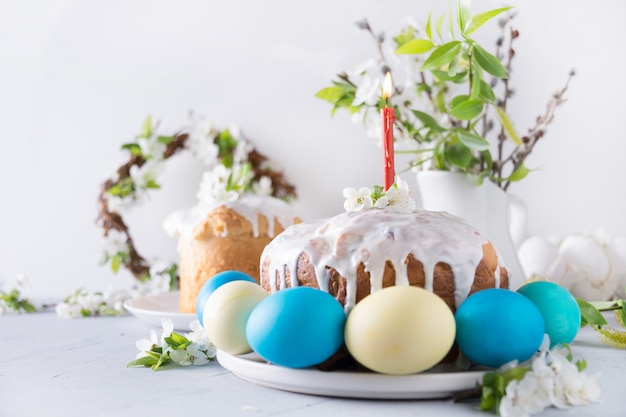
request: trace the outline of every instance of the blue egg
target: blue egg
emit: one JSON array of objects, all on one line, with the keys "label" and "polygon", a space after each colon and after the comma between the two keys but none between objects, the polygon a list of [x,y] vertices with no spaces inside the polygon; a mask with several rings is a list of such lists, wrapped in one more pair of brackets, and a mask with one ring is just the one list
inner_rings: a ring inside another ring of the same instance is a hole
[{"label": "blue egg", "polygon": [[203,325],[203,314],[206,303],[212,293],[218,288],[224,284],[229,282],[241,280],[250,281],[256,284],[256,280],[247,274],[236,270],[228,270],[216,274],[204,283],[199,292],[196,301],[196,315],[201,325]]},{"label": "blue egg", "polygon": [[545,324],[545,332],[549,335],[551,347],[563,343],[570,343],[576,336],[580,327],[581,321],[581,313],[578,304],[572,294],[563,287],[555,283],[546,281],[535,281],[527,284],[518,289],[518,292],[533,302],[542,314]]},{"label": "blue egg", "polygon": [[487,289],[475,293],[466,299],[459,307],[455,315],[457,329],[456,334],[456,342],[463,353],[473,361],[481,365],[496,368],[513,360],[526,361],[537,351],[543,340],[545,328],[543,318],[538,308],[527,298],[516,292],[503,289]]},{"label": "blue egg", "polygon": [[306,287],[297,287],[283,290],[272,294],[259,303],[249,316],[246,327],[246,337],[251,348],[264,359],[274,364],[291,368],[303,368],[316,365],[331,357],[344,343],[344,330],[346,318],[343,308],[336,299],[329,294],[320,290]]}]

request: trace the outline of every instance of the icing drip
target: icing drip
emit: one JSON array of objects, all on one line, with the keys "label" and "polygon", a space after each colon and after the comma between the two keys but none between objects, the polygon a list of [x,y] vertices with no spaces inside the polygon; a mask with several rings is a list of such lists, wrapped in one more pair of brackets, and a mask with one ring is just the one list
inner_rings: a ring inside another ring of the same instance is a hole
[{"label": "icing drip", "polygon": [[[249,194],[242,194],[237,201],[222,201],[209,204],[200,204],[191,209],[183,210],[172,213],[166,219],[163,226],[168,234],[173,237],[177,235],[191,241],[194,237],[194,229],[206,220],[208,214],[215,209],[222,206],[228,207],[243,217],[251,224],[254,237],[259,237],[259,215],[266,217],[268,221],[268,237],[274,237],[275,220],[284,227],[294,224],[295,211],[291,205],[279,199],[273,197]],[[225,229],[220,236],[225,238],[229,231]]]},{"label": "icing drip", "polygon": [[[334,269],[346,279],[346,311],[350,311],[356,300],[357,269],[361,262],[370,274],[371,293],[382,289],[382,279],[386,261],[390,261],[395,268],[396,278],[395,285],[409,285],[407,256],[411,255],[423,264],[425,277],[425,289],[433,291],[435,265],[441,262],[450,265],[455,278],[455,300],[457,307],[468,295],[474,279],[476,269],[483,257],[482,246],[489,241],[462,219],[444,212],[436,212],[419,210],[409,214],[399,213],[386,209],[342,213],[330,219],[307,222],[289,227],[268,245],[261,256],[262,264],[269,258],[269,277],[278,274],[278,279],[270,279],[271,290],[276,291],[285,287],[285,270],[289,270],[291,274],[291,286],[297,286],[296,267],[300,255],[306,253],[314,266],[319,288],[328,291],[329,267]],[[499,267],[495,276],[499,286]]]}]

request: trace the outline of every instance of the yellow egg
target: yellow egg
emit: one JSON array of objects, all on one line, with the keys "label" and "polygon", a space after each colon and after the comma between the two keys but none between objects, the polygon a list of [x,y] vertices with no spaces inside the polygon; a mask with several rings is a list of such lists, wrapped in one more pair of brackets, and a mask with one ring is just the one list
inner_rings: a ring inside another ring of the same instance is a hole
[{"label": "yellow egg", "polygon": [[404,286],[394,286],[378,291],[361,300],[351,311],[346,323],[345,334],[345,342],[348,349],[355,359],[367,368],[380,373],[400,375],[420,372],[430,368],[442,360],[453,346],[456,330],[454,317],[449,307],[439,296],[420,288]]},{"label": "yellow egg", "polygon": [[231,354],[240,354],[247,353],[252,351],[247,341],[245,331],[247,321],[253,309],[268,295],[266,291],[256,283],[241,280],[229,282],[216,289],[210,296],[206,302],[203,315],[203,326],[210,341],[219,349]]}]

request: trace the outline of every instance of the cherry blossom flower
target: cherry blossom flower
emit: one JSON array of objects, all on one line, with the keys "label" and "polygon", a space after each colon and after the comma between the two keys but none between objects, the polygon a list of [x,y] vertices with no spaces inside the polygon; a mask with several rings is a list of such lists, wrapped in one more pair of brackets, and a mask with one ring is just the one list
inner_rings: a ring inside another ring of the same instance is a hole
[{"label": "cherry blossom flower", "polygon": [[343,195],[346,200],[344,203],[344,209],[347,211],[359,211],[370,208],[374,205],[371,196],[371,191],[369,188],[363,187],[358,190],[349,187],[343,189]]},{"label": "cherry blossom flower", "polygon": [[204,117],[192,115],[192,124],[188,138],[185,143],[185,147],[191,151],[191,153],[211,168],[215,165],[218,157],[219,151],[218,147],[215,143],[215,139],[220,132]]},{"label": "cherry blossom flower", "polygon": [[543,343],[542,347],[532,360],[529,370],[521,380],[514,380],[508,383],[498,411],[502,417],[526,417],[538,413],[551,406],[564,409],[577,405],[583,405],[593,402],[597,402],[600,394],[600,389],[597,383],[598,374],[591,376],[579,370],[578,366],[567,357],[568,351],[560,345],[548,351]]},{"label": "cherry blossom flower", "polygon": [[266,176],[262,176],[259,181],[252,184],[252,190],[254,194],[261,195],[270,196],[273,191],[272,186],[272,182],[270,178]]}]

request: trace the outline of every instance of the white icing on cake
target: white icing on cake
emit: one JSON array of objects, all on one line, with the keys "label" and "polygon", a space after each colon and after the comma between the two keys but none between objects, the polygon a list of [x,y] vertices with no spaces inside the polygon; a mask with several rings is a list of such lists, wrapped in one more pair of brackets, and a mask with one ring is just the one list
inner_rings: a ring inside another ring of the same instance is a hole
[{"label": "white icing on cake", "polygon": [[[269,256],[269,282],[272,292],[286,287],[286,269],[291,273],[291,286],[297,286],[296,272],[298,259],[302,253],[308,254],[315,271],[319,288],[328,292],[329,267],[334,269],[347,280],[345,311],[350,311],[356,301],[357,266],[362,262],[370,275],[372,293],[382,289],[382,279],[386,261],[390,261],[395,268],[396,278],[395,285],[409,285],[406,258],[411,254],[424,265],[425,289],[432,292],[435,266],[441,262],[450,265],[455,278],[455,301],[457,308],[470,292],[477,267],[483,257],[483,245],[489,242],[477,230],[462,219],[444,212],[417,210],[412,213],[398,213],[388,209],[378,210],[371,209],[358,212],[346,212],[329,219],[301,223],[290,227],[276,237],[265,249],[261,257],[261,266]],[[495,272],[496,286],[500,287],[499,265]],[[277,287],[276,272],[280,283]]]},{"label": "white icing on cake", "polygon": [[[293,224],[296,216],[294,208],[288,203],[275,197],[250,194],[243,194],[235,201],[219,201],[208,204],[202,203],[190,209],[177,211],[169,215],[165,220],[163,225],[167,233],[172,237],[177,236],[190,240],[194,238],[194,229],[205,221],[208,215],[217,208],[223,206],[231,209],[246,219],[252,226],[254,238],[259,236],[259,214],[268,219],[268,237],[274,237],[274,219],[285,228]],[[222,237],[227,236],[229,231],[225,230]]]}]

